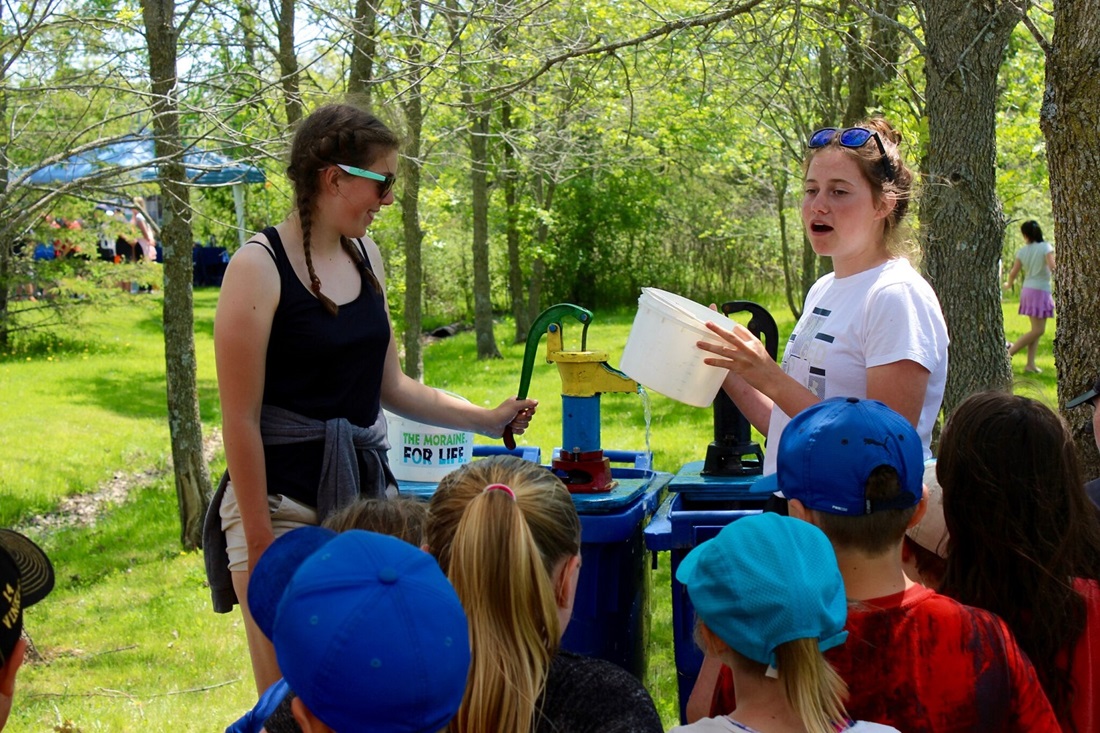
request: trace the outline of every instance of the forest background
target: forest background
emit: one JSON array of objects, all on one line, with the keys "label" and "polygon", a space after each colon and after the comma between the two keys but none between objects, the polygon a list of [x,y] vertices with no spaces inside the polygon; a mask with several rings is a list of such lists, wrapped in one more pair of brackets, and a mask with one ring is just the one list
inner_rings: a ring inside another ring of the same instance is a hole
[{"label": "forest background", "polygon": [[[1094,325],[1100,321],[1100,202],[1093,193],[1100,184],[1100,74],[1100,3],[1095,0],[874,0],[816,4],[787,0],[620,2],[345,0],[192,2],[88,0],[0,1],[0,346],[59,315],[72,298],[35,306],[9,301],[9,282],[18,275],[17,241],[56,236],[44,228],[45,216],[85,220],[87,238],[118,226],[95,212],[95,203],[156,196],[161,214],[167,407],[184,546],[195,546],[211,480],[202,453],[194,352],[191,251],[193,241],[236,242],[231,190],[190,187],[182,156],[193,150],[213,150],[265,169],[268,183],[246,189],[248,231],[279,221],[291,206],[283,159],[295,123],[319,103],[352,97],[387,119],[404,137],[396,207],[371,230],[386,258],[390,296],[409,374],[421,374],[421,333],[426,325],[473,320],[481,359],[500,356],[492,326],[494,314],[510,313],[520,342],[534,315],[550,303],[568,301],[592,308],[629,305],[648,284],[706,301],[780,290],[796,315],[807,287],[827,268],[802,237],[798,212],[804,140],[815,127],[849,125],[880,111],[904,132],[906,156],[919,171],[922,191],[912,224],[924,271],[942,300],[954,343],[946,408],[975,389],[1009,382],[1000,303],[1000,263],[1012,261],[1019,221],[1033,217],[1052,230],[1059,254],[1057,359],[1060,403],[1093,381],[1100,356]],[[28,179],[37,169],[138,134],[154,138],[158,180],[138,183],[138,164],[97,168],[66,183],[35,187]],[[85,279],[57,279],[88,303],[96,302]],[[1070,415],[1077,440],[1086,448],[1085,415]],[[1090,472],[1098,472],[1096,451],[1089,447]]]}]

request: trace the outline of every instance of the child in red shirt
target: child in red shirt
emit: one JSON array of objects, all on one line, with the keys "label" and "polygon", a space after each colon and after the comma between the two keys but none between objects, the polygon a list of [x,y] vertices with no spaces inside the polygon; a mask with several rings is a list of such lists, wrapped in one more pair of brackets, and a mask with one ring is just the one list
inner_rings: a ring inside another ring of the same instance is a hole
[{"label": "child in red shirt", "polygon": [[[907,420],[878,401],[836,397],[802,411],[790,422],[779,444],[778,473],[760,480],[774,482],[789,501],[790,515],[817,525],[833,543],[849,601],[848,642],[826,654],[849,687],[848,713],[854,718],[891,725],[909,733],[939,733],[968,731],[1036,733],[1061,729],[1034,670],[1002,621],[987,611],[969,607],[916,585],[904,575],[900,547],[907,527],[921,520],[926,504],[922,485],[923,461],[920,438]],[[721,677],[715,701],[721,710],[729,707],[729,676]]]}]

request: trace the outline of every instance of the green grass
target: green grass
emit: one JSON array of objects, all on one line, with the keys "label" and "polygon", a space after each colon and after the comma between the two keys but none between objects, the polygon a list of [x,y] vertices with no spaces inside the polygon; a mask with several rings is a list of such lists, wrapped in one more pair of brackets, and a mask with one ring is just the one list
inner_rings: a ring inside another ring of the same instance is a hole
[{"label": "green grass", "polygon": [[[524,349],[523,345],[511,345],[511,324],[498,325],[495,332],[503,359],[484,362],[476,361],[473,332],[467,332],[430,346],[425,354],[425,383],[458,393],[477,404],[494,406],[518,390]],[[654,393],[650,393],[650,445],[654,453],[655,469],[674,472],[685,462],[700,459],[713,436],[711,412],[691,407]],[[561,444],[561,380],[556,365],[545,362],[545,342],[544,338],[533,367],[529,396],[540,401],[538,412],[530,430],[516,439],[519,444],[541,446],[545,460],[553,447]],[[634,394],[603,394],[601,398],[601,443],[606,448],[637,450],[646,448],[646,425],[643,398]],[[608,363],[617,367],[633,321],[633,312],[597,312],[588,331],[588,349],[608,352]],[[563,325],[565,349],[580,349],[580,323],[567,320]],[[789,334],[794,324],[793,317],[774,303],[781,334]],[[475,442],[489,444],[495,442],[478,435]]]},{"label": "green grass", "polygon": [[[170,475],[152,479],[125,504],[108,510],[92,528],[36,534],[56,563],[59,587],[46,601],[27,611],[27,625],[45,662],[29,663],[21,672],[10,731],[207,731],[219,729],[249,707],[254,697],[240,614],[217,615],[211,611],[201,553],[180,553],[176,500]],[[6,527],[55,506],[61,496],[91,490],[115,473],[163,467],[170,452],[164,410],[163,352],[158,295],[121,298],[123,305],[99,314],[69,338],[40,341],[0,355],[0,522]],[[496,333],[504,359],[478,363],[472,332],[430,346],[425,353],[426,382],[461,394],[477,404],[493,405],[517,391],[523,347],[510,344],[511,325],[502,322]],[[701,458],[712,436],[710,411],[695,409],[652,394],[651,442],[658,470],[676,471],[684,462]],[[676,723],[677,707],[671,616],[669,558],[665,554],[652,578],[653,597],[648,685],[667,727]],[[545,341],[536,360],[530,394],[542,401],[536,420],[519,442],[542,447],[544,461],[561,439],[560,379],[555,366],[544,363]],[[602,444],[609,448],[644,448],[646,427],[642,401],[637,395],[613,394],[602,397]],[[210,428],[219,422],[211,337],[216,291],[196,291],[196,340],[203,422]],[[588,347],[608,351],[610,364],[617,365],[634,314],[598,312],[589,330]],[[1048,335],[1040,346],[1042,374],[1020,387],[1051,399],[1056,385]],[[1026,319],[1015,316],[1016,302],[1005,302],[1006,322],[1011,337],[1027,329]],[[769,302],[785,337],[794,322],[780,302]],[[566,348],[578,347],[580,324],[565,323]],[[1013,366],[1022,374],[1023,357]],[[217,457],[215,475],[225,463]]]},{"label": "green grass", "polygon": [[211,612],[201,552],[181,553],[178,542],[178,524],[171,481],[166,478],[140,491],[124,506],[109,513],[93,529],[63,531],[44,539],[59,576],[57,588],[48,600],[27,612],[27,626],[45,663],[28,663],[20,672],[11,729],[15,731],[48,730],[87,731],[218,731],[251,705],[254,695],[240,615],[217,615]]},{"label": "green grass", "polygon": [[[87,314],[68,337],[40,337],[16,342],[0,354],[0,523],[8,526],[29,515],[49,510],[65,495],[90,491],[119,470],[163,468],[170,452],[168,426],[165,417],[165,373],[160,294],[120,295],[116,305]],[[214,426],[219,419],[212,354],[212,317],[217,291],[197,292],[196,298],[200,398],[203,420]]]}]

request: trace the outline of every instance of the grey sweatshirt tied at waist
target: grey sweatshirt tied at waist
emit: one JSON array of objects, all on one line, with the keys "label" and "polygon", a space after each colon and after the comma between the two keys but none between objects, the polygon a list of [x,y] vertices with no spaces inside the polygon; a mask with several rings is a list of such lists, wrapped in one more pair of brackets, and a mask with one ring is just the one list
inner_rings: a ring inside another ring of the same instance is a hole
[{"label": "grey sweatshirt tied at waist", "polygon": [[[264,447],[324,440],[324,455],[317,498],[318,522],[322,521],[331,513],[355,501],[358,497],[379,498],[397,495],[397,483],[388,465],[385,454],[389,447],[385,417],[381,409],[374,424],[366,428],[354,426],[345,417],[324,421],[312,419],[282,408],[264,405],[261,412],[260,428]],[[229,479],[228,469],[222,476],[205,516],[203,538],[205,566],[215,613],[229,613],[238,602],[228,567],[227,541],[221,525],[220,508]],[[361,456],[368,475],[360,477],[359,462]]]}]

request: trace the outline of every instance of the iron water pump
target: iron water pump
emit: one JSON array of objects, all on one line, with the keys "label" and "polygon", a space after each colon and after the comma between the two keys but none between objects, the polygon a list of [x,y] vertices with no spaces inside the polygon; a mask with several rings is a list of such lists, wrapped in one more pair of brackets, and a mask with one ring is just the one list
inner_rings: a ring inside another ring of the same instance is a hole
[{"label": "iron water pump", "polygon": [[[603,351],[587,350],[587,331],[593,317],[589,310],[573,304],[557,304],[543,311],[533,323],[527,338],[518,396],[521,400],[527,396],[536,354],[543,335],[547,337],[546,362],[557,364],[562,384],[562,441],[560,453],[553,461],[551,467],[572,493],[598,493],[611,491],[615,487],[609,461],[601,447],[601,393],[637,393],[639,384],[607,363],[608,355]],[[582,323],[580,350],[568,350],[564,347],[563,320],[567,315]],[[508,449],[516,446],[510,430],[503,436]]]}]

